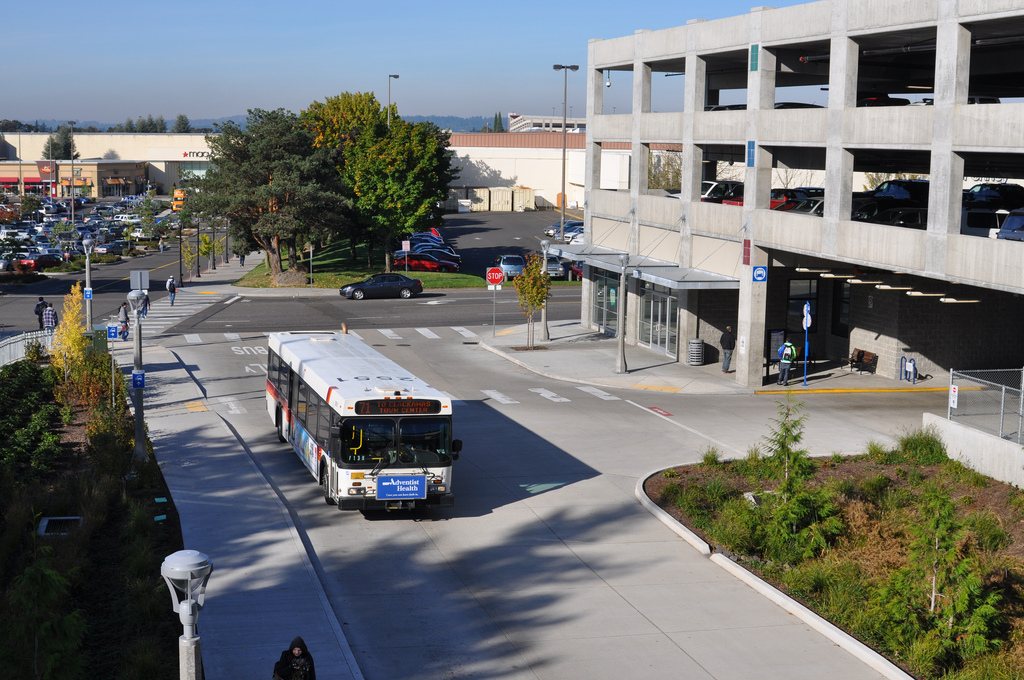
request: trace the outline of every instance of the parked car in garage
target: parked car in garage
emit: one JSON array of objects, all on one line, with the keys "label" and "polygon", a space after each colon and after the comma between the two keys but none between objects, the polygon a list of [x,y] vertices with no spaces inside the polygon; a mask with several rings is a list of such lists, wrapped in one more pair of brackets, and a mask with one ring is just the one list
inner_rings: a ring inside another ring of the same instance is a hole
[{"label": "parked car in garage", "polygon": [[392,273],[382,273],[370,277],[362,281],[344,286],[339,291],[344,298],[360,300],[366,298],[384,298],[391,297],[408,298],[420,294],[423,290],[422,282],[418,279],[411,278],[400,274]]},{"label": "parked car in garage", "polygon": [[969,189],[964,191],[962,202],[964,208],[970,210],[980,209],[995,210],[1003,209],[1008,211],[1024,207],[1024,186],[1012,183],[981,183],[973,186]]},{"label": "parked car in garage", "polygon": [[1024,210],[1014,210],[1007,215],[996,235],[996,239],[1024,241]]}]

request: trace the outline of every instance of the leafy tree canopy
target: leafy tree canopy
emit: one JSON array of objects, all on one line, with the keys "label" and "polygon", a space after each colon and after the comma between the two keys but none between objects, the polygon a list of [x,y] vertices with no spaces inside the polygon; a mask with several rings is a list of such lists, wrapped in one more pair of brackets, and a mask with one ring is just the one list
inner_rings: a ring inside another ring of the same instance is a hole
[{"label": "leafy tree canopy", "polygon": [[42,157],[47,159],[64,160],[69,160],[73,158],[79,158],[76,145],[73,143],[71,126],[63,125],[58,127],[56,131],[50,135],[46,143],[43,148]]}]

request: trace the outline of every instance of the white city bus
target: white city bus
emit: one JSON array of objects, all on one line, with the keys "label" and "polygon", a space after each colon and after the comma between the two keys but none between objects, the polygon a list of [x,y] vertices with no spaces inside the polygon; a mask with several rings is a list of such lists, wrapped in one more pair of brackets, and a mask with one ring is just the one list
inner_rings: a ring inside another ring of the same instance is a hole
[{"label": "white city bus", "polygon": [[334,330],[270,333],[267,390],[267,407],[282,442],[288,442],[319,483],[326,501],[342,510],[375,509],[411,509],[418,506],[451,507],[455,501],[451,490],[452,462],[457,459],[463,442],[452,439],[452,405],[450,397],[433,388],[352,335]]}]

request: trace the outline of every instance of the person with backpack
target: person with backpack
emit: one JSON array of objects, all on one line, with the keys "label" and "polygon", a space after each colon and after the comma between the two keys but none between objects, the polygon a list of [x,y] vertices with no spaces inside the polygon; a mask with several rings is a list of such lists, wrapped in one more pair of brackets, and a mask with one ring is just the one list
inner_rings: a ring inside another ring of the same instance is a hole
[{"label": "person with backpack", "polygon": [[118,320],[120,324],[120,329],[119,333],[123,341],[127,341],[129,334],[128,326],[129,314],[128,305],[125,301],[118,310]]},{"label": "person with backpack", "polygon": [[173,307],[177,288],[177,284],[173,276],[170,276],[166,283],[166,289],[169,293],[170,305]]},{"label": "person with backpack", "polygon": [[42,312],[41,318],[42,318],[47,335],[48,341],[48,347],[52,342],[52,338],[59,321],[56,311],[53,308],[51,303],[44,303],[45,307]]},{"label": "person with backpack", "polygon": [[35,304],[34,312],[38,318],[39,330],[44,330],[43,311],[47,308],[47,304],[42,296],[40,296],[36,305]]},{"label": "person with backpack", "polygon": [[780,371],[778,384],[788,386],[788,382],[791,369],[794,362],[797,357],[797,348],[788,340],[778,349],[778,354],[780,358]]}]

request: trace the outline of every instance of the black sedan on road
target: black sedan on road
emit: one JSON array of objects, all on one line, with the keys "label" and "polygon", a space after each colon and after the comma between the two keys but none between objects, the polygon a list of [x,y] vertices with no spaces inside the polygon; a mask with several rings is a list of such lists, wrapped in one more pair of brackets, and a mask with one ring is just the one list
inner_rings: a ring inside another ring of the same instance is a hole
[{"label": "black sedan on road", "polygon": [[423,292],[422,281],[399,274],[389,273],[382,273],[370,277],[366,280],[344,286],[340,290],[340,294],[348,299],[381,298],[392,297],[409,298]]}]

